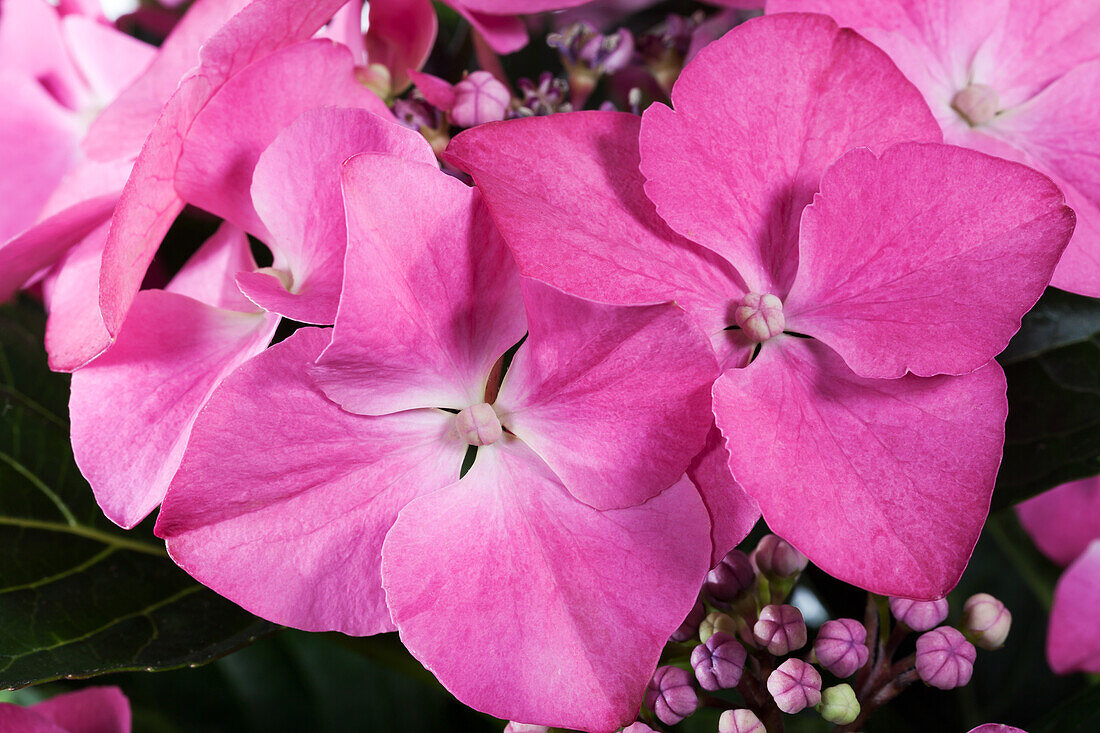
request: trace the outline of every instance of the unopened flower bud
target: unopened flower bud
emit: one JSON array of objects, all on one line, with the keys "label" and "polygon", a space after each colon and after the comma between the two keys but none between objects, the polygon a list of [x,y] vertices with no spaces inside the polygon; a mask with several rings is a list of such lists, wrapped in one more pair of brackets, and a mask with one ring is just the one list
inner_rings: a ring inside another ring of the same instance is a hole
[{"label": "unopened flower bud", "polygon": [[753,635],[759,645],[766,648],[769,653],[778,656],[784,655],[805,645],[807,641],[807,629],[801,611],[796,607],[789,605],[768,605],[761,610],[757,621],[753,628]]},{"label": "unopened flower bud", "polygon": [[695,647],[691,655],[691,663],[697,680],[704,690],[713,691],[735,688],[740,681],[747,653],[743,646],[730,635],[723,632],[716,632],[709,637],[706,642]]},{"label": "unopened flower bud", "polygon": [[916,601],[902,598],[890,597],[889,604],[891,611],[896,620],[914,631],[927,631],[934,628],[946,619],[949,611],[949,605],[946,598],[928,602]]},{"label": "unopened flower bud", "polygon": [[755,713],[747,709],[734,709],[723,712],[719,719],[718,729],[719,733],[767,733],[763,724]]},{"label": "unopened flower bud", "polygon": [[763,342],[783,332],[785,325],[785,320],[782,301],[775,295],[768,293],[748,293],[740,301],[734,312],[734,320],[748,339],[755,342]]},{"label": "unopened flower bud", "polygon": [[779,709],[787,714],[795,714],[806,708],[817,705],[821,699],[821,676],[812,665],[800,659],[792,658],[784,662],[770,674],[767,680],[767,688]]},{"label": "unopened flower bud", "polygon": [[973,671],[973,664],[976,657],[976,649],[957,629],[947,626],[942,626],[919,636],[916,642],[916,669],[921,679],[931,686],[946,690],[964,686],[969,682]]},{"label": "unopened flower bud", "polygon": [[721,631],[733,637],[737,632],[737,623],[733,618],[726,614],[719,612],[712,612],[706,616],[699,626],[699,640],[705,643],[715,632]]},{"label": "unopened flower bud", "polygon": [[970,126],[975,127],[985,124],[993,118],[999,110],[999,100],[995,90],[985,84],[971,84],[955,94],[950,105]]},{"label": "unopened flower bud", "polygon": [[854,722],[860,713],[861,708],[856,695],[852,687],[845,683],[825,689],[821,694],[821,699],[816,708],[823,719],[836,725],[846,725]]},{"label": "unopened flower bud", "polygon": [[481,403],[465,408],[456,415],[455,424],[459,435],[468,445],[481,446],[490,445],[502,438],[503,432],[502,427],[492,406],[486,403]]},{"label": "unopened flower bud", "polygon": [[841,679],[852,675],[868,661],[869,651],[866,645],[867,631],[861,623],[853,619],[839,619],[826,622],[819,631],[814,643],[814,654],[823,667]]},{"label": "unopened flower bud", "polygon": [[707,574],[703,588],[705,593],[713,600],[726,603],[734,601],[745,592],[752,588],[755,581],[755,572],[747,555],[739,550],[733,549]]},{"label": "unopened flower bud", "polygon": [[1026,733],[1026,732],[1018,728],[1002,724],[987,723],[977,727],[967,733]]},{"label": "unopened flower bud", "polygon": [[680,626],[671,636],[670,640],[674,642],[685,642],[695,637],[698,631],[700,625],[706,614],[705,607],[701,601],[697,600],[694,606]]},{"label": "unopened flower bud", "polygon": [[508,88],[487,71],[474,71],[454,86],[454,104],[450,111],[450,118],[455,125],[467,128],[505,119],[511,102],[511,96]]},{"label": "unopened flower bud", "polygon": [[659,733],[656,731],[645,723],[639,721],[631,724],[623,729],[621,733]]},{"label": "unopened flower bud", "polygon": [[765,575],[773,577],[791,577],[800,573],[808,563],[808,559],[791,545],[781,538],[775,535],[767,535],[760,540],[752,555],[752,560],[757,569]]},{"label": "unopened flower bud", "polygon": [[963,607],[962,631],[973,644],[984,649],[993,650],[1001,647],[1007,638],[1011,625],[1011,614],[1001,601],[986,593],[978,593],[967,599]]},{"label": "unopened flower bud", "polygon": [[674,725],[695,712],[698,706],[698,699],[692,684],[692,675],[681,667],[663,666],[657,669],[645,693],[645,705],[654,712],[659,720],[668,725]]},{"label": "unopened flower bud", "polygon": [[521,723],[511,721],[505,726],[503,733],[549,733],[549,727],[545,726]]}]

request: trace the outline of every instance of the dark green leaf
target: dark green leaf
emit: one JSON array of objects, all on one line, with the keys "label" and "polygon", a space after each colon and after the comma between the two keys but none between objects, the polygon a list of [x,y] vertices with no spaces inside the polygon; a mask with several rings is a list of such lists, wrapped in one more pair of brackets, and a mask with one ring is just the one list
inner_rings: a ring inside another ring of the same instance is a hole
[{"label": "dark green leaf", "polygon": [[201,663],[234,650],[275,628],[194,582],[168,559],[161,542],[152,535],[149,523],[127,533],[104,519],[74,462],[68,438],[67,409],[68,377],[48,372],[43,347],[44,316],[34,304],[24,303],[0,308],[0,558],[0,688],[15,687],[57,678],[86,676],[127,669],[161,669]]},{"label": "dark green leaf", "polygon": [[1009,412],[1005,453],[993,500],[994,510],[1008,506],[1062,483],[1100,473],[1100,300],[1084,297],[1050,289],[1025,318],[1021,330],[999,358],[1008,376]]}]

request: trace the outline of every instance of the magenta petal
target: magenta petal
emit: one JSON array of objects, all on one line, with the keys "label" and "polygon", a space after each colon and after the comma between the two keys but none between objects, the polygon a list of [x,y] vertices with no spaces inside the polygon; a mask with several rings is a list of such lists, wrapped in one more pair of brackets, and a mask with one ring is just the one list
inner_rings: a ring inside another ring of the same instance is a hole
[{"label": "magenta petal", "polygon": [[1043,553],[1056,563],[1066,566],[1082,553],[1093,539],[1100,538],[1100,477],[1093,477],[1061,485],[1017,505],[1016,509],[1021,523]]},{"label": "magenta petal", "polygon": [[370,63],[381,63],[390,70],[394,90],[400,92],[409,84],[409,71],[418,71],[426,62],[437,35],[438,22],[434,8],[429,0],[373,0],[369,7],[369,24],[365,42]]},{"label": "magenta petal", "polygon": [[128,529],[138,523],[159,504],[183,454],[194,420],[216,385],[238,365],[265,348],[278,324],[277,317],[217,309],[176,293],[153,290],[140,292],[123,328],[111,348],[92,363],[74,373],[71,386],[70,411],[74,456],[107,518]]},{"label": "magenta petal", "polygon": [[344,289],[331,346],[324,352],[312,374],[323,391],[346,409],[362,414],[384,414],[417,407],[463,408],[485,401],[485,390],[491,367],[503,353],[521,339],[526,329],[518,273],[477,192],[430,165],[385,155],[364,154],[354,157],[344,165],[344,192],[349,234]]},{"label": "magenta petal", "polygon": [[30,709],[9,703],[0,703],[0,731],[15,733],[67,733],[67,731]]},{"label": "magenta petal", "polygon": [[104,223],[67,252],[52,276],[47,278],[44,284],[44,293],[49,315],[45,336],[45,344],[49,357],[49,366],[53,371],[71,372],[86,364],[103,352],[109,342],[109,337],[98,308],[99,278],[103,248],[107,237],[109,222]]},{"label": "magenta petal", "polygon": [[450,111],[454,104],[455,98],[454,86],[443,79],[433,75],[417,71],[411,70],[409,74],[413,83],[424,97],[428,103],[444,111]]},{"label": "magenta petal", "polygon": [[1061,674],[1078,671],[1100,674],[1100,626],[1097,622],[1096,610],[1100,605],[1100,539],[1092,542],[1061,577],[1055,589],[1046,647],[1048,661],[1055,672]]},{"label": "magenta petal", "polygon": [[165,539],[173,559],[202,583],[268,620],[309,630],[337,630],[358,636],[394,630],[382,591],[379,566],[382,541],[401,508],[415,497],[455,481],[466,446],[453,435],[453,416],[440,411],[423,410],[376,418],[350,414],[325,398],[310,382],[305,369],[329,342],[330,330],[302,329],[245,364],[220,385],[195,425],[188,448],[158,517],[156,533]]},{"label": "magenta petal", "polygon": [[892,143],[909,140],[941,141],[940,130],[921,96],[884,53],[858,35],[823,16],[793,14],[749,20],[700,52],[679,77],[671,93],[675,111],[657,103],[645,111],[641,128],[641,169],[646,179],[645,190],[662,217],[676,231],[724,256],[736,267],[752,291],[785,295],[795,275],[798,225],[803,207],[809,204],[825,170],[846,150],[861,145],[880,151]]},{"label": "magenta petal", "polygon": [[[289,275],[291,283],[289,291],[276,279],[259,275],[239,280],[246,295],[263,308],[304,323],[329,324],[335,321],[340,295],[347,238],[341,183],[341,163],[360,151],[387,153],[437,167],[435,155],[426,140],[414,131],[363,109],[328,108],[311,109],[283,130],[259,157],[251,183],[251,200],[264,227],[270,234],[269,245],[275,255],[273,267]],[[257,277],[264,278],[267,292],[252,286]]]},{"label": "magenta petal", "polygon": [[715,566],[748,535],[760,517],[760,510],[755,500],[734,480],[729,468],[729,453],[726,448],[724,439],[716,426],[712,426],[704,449],[692,462],[688,470],[689,477],[698,490],[707,508],[711,520],[713,548],[711,566]]},{"label": "magenta petal", "polygon": [[569,296],[536,281],[523,283],[529,334],[507,373],[495,406],[502,424],[534,450],[576,498],[599,510],[643,503],[677,481],[702,446],[712,422],[709,388],[719,372],[707,340],[681,309],[671,304],[643,307],[604,306]]},{"label": "magenta petal", "polygon": [[788,330],[816,337],[839,352],[853,371],[864,377],[895,378],[910,372],[922,376],[965,373],[978,369],[1003,350],[1045,288],[1073,229],[1074,217],[1054,183],[1030,168],[963,148],[934,144],[899,144],[877,157],[867,149],[851,150],[824,174],[820,192],[802,216],[799,271],[784,308]]},{"label": "magenta petal", "polygon": [[716,339],[729,322],[729,311],[745,292],[737,274],[719,257],[672,232],[658,215],[644,193],[637,144],[639,121],[636,116],[613,112],[579,112],[485,124],[458,134],[450,145],[444,158],[472,174],[524,274],[589,300],[619,304],[651,304],[675,299]]},{"label": "magenta petal", "polygon": [[479,12],[468,8],[464,0],[449,0],[449,4],[470,23],[474,30],[482,36],[493,51],[499,54],[510,54],[526,46],[529,39],[526,26],[520,18]]},{"label": "magenta petal", "polygon": [[112,100],[148,67],[156,52],[156,48],[103,23],[82,15],[68,15],[62,19],[61,26],[69,51],[81,73],[97,99],[105,102]]},{"label": "magenta petal", "polygon": [[1003,444],[1007,406],[1004,374],[995,362],[966,376],[872,380],[854,375],[839,356],[816,341],[785,336],[765,344],[756,360],[746,369],[727,371],[714,385],[716,422],[727,439],[734,478],[757,500],[769,527],[833,576],[876,593],[919,599],[937,599],[954,587],[969,558],[987,514]]},{"label": "magenta petal", "polygon": [[[53,722],[68,733],[131,733],[131,715],[129,701],[118,687],[88,687],[72,692],[61,694],[34,705],[33,712]],[[0,731],[5,727],[0,723]]]},{"label": "magenta petal", "polygon": [[470,472],[456,484],[412,502],[402,511],[383,545],[382,568],[387,600],[404,644],[462,702],[497,717],[592,731],[611,731],[634,719],[664,643],[692,608],[709,562],[708,520],[704,507],[686,478],[643,505],[601,513],[574,499],[548,467],[517,439],[506,436],[503,443],[481,448]]}]

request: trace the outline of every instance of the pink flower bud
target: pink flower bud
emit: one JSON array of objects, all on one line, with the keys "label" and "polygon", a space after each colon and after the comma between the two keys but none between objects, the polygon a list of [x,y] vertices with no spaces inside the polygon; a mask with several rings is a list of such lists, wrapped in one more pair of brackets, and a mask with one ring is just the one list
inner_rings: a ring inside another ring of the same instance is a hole
[{"label": "pink flower bud", "polygon": [[968,598],[963,607],[962,631],[971,642],[984,649],[991,650],[1000,648],[1007,638],[1011,625],[1011,614],[1001,601],[986,593],[979,593]]},{"label": "pink flower bud", "polygon": [[767,535],[760,540],[752,555],[752,560],[757,569],[764,575],[775,577],[791,577],[800,573],[808,563],[808,559],[786,541],[775,535]]},{"label": "pink flower bud", "polygon": [[735,636],[737,632],[737,623],[733,618],[726,614],[719,612],[712,612],[706,616],[699,626],[699,637],[700,641],[705,643],[715,632],[723,632],[731,636]]},{"label": "pink flower bud", "polygon": [[869,650],[866,645],[867,630],[861,623],[853,619],[838,619],[826,622],[819,631],[814,643],[814,653],[819,662],[830,672],[840,678],[849,677],[868,662]]},{"label": "pink flower bud", "polygon": [[698,706],[698,699],[692,684],[692,675],[681,667],[663,666],[657,669],[645,693],[645,705],[655,713],[659,720],[668,725],[674,725],[695,712]]},{"label": "pink flower bud", "polygon": [[971,84],[955,94],[950,106],[973,128],[985,124],[995,116],[999,110],[999,100],[995,90],[985,84]]},{"label": "pink flower bud", "polygon": [[485,123],[504,120],[511,102],[510,92],[502,83],[486,71],[476,71],[471,73],[454,87],[454,104],[450,111],[451,120],[456,126],[468,128]]},{"label": "pink flower bud", "polygon": [[706,642],[695,647],[691,655],[691,663],[700,686],[705,690],[712,691],[735,688],[740,681],[747,654],[746,650],[731,636],[723,632],[715,632]]},{"label": "pink flower bud", "polygon": [[734,709],[723,712],[719,719],[718,733],[767,733],[763,724],[755,713],[747,709]]},{"label": "pink flower bud", "polygon": [[703,588],[705,593],[711,598],[720,602],[732,602],[753,586],[755,579],[755,572],[747,555],[735,549],[729,552],[707,575]]},{"label": "pink flower bud", "polygon": [[697,600],[694,606],[680,626],[671,636],[670,640],[674,642],[684,642],[695,637],[698,631],[700,624],[703,620],[706,614],[705,607],[701,601]]},{"label": "pink flower bud", "polygon": [[967,733],[1026,733],[1026,732],[1018,728],[1002,724],[987,723],[977,727]]},{"label": "pink flower bud", "polygon": [[921,679],[931,686],[946,690],[964,686],[969,682],[973,671],[973,664],[976,657],[976,649],[957,629],[947,626],[942,626],[919,636],[916,642],[916,669]]},{"label": "pink flower bud", "polygon": [[504,729],[503,733],[549,733],[549,727],[545,726],[531,724],[519,723],[513,721],[508,723]]},{"label": "pink flower bud", "polygon": [[788,605],[768,605],[761,610],[757,621],[753,628],[753,635],[759,645],[767,648],[768,652],[777,656],[784,655],[805,645],[807,641],[807,629],[801,612],[798,608]]},{"label": "pink flower bud", "polygon": [[635,722],[623,729],[621,733],[659,733],[646,724],[641,722]]},{"label": "pink flower bud", "polygon": [[767,688],[779,709],[787,714],[795,714],[808,707],[816,706],[820,701],[822,679],[815,667],[800,659],[792,658],[787,660],[768,676]]},{"label": "pink flower bud", "polygon": [[915,601],[902,598],[890,597],[889,602],[890,609],[896,620],[904,624],[911,629],[918,632],[932,629],[944,621],[947,617],[949,610],[948,600],[944,599],[929,602]]},{"label": "pink flower bud", "polygon": [[755,342],[763,342],[781,333],[785,326],[785,319],[782,302],[778,297],[772,294],[748,293],[741,300],[734,312],[735,323],[740,327],[747,338]]},{"label": "pink flower bud", "polygon": [[480,403],[466,408],[459,412],[455,419],[456,428],[460,437],[470,445],[480,446],[491,445],[500,439],[504,433],[496,413],[488,403]]}]

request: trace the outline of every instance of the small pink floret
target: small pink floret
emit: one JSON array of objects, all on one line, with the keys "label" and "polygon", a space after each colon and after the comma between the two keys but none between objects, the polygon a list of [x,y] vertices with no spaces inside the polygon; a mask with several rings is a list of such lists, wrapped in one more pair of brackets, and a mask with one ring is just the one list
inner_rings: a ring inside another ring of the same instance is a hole
[{"label": "small pink floret", "polygon": [[499,440],[503,433],[502,426],[492,406],[486,403],[480,403],[466,408],[459,412],[455,420],[456,428],[461,438],[470,445],[479,446],[491,445]]}]

